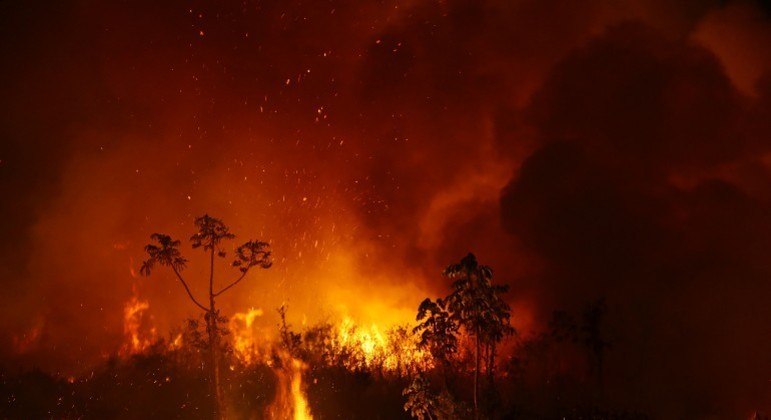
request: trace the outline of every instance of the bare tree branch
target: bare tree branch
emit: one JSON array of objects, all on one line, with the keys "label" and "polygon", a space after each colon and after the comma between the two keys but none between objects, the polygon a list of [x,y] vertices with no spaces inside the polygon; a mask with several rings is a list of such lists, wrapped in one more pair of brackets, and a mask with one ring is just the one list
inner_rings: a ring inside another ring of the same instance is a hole
[{"label": "bare tree branch", "polygon": [[215,296],[213,291],[214,273],[214,260],[215,246],[212,241],[210,252],[210,267],[209,290],[211,306],[213,309],[214,303],[213,297]]},{"label": "bare tree branch", "polygon": [[191,300],[200,308],[205,311],[209,312],[209,309],[201,304],[196,300],[188,286],[176,268],[176,267],[172,266],[172,268],[177,277],[180,281],[184,287]]},{"label": "bare tree branch", "polygon": [[213,294],[214,297],[218,296],[229,289],[237,284],[245,277],[248,272],[248,268],[246,271],[242,271],[242,274],[234,281],[219,291]]}]

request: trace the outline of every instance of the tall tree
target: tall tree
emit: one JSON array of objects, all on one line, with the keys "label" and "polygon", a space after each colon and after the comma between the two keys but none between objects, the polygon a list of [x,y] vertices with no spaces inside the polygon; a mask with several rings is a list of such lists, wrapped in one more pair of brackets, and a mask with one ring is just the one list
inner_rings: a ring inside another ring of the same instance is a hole
[{"label": "tall tree", "polygon": [[[484,343],[493,345],[499,342],[505,335],[515,332],[510,325],[510,308],[499,295],[509,289],[504,285],[493,285],[492,280],[493,272],[489,266],[479,264],[475,256],[470,253],[457,264],[452,264],[445,269],[443,274],[453,281],[451,294],[447,298],[448,308],[453,318],[463,327],[467,334],[474,338],[475,346],[474,393],[474,418],[479,418],[479,377],[481,361],[481,348]],[[489,371],[492,376],[492,366],[488,358]],[[494,347],[492,353],[494,358]]]},{"label": "tall tree", "polygon": [[240,271],[240,275],[219,290],[215,286],[215,257],[226,258],[226,252],[220,247],[223,241],[236,237],[222,221],[207,214],[195,219],[196,232],[190,238],[193,249],[202,248],[209,255],[208,306],[196,298],[182,274],[188,262],[179,249],[181,242],[165,234],[155,233],[150,236],[153,242],[144,248],[149,258],[143,262],[140,272],[148,277],[156,265],[169,267],[183,286],[190,300],[204,313],[208,343],[210,380],[214,405],[214,418],[226,418],[226,408],[220,384],[219,354],[220,340],[226,318],[222,316],[216,306],[216,298],[243,280],[253,267],[267,269],[272,265],[271,254],[268,243],[256,240],[250,240],[239,246],[235,252],[236,256],[231,265]]},{"label": "tall tree", "polygon": [[490,355],[491,359],[488,363],[488,373],[492,377],[494,370],[494,357],[497,344],[506,336],[517,332],[510,324],[511,312],[511,308],[501,295],[509,291],[509,286],[504,284],[494,284],[490,282],[483,286],[483,291],[485,295],[486,305],[486,310],[484,318],[485,323],[482,329],[483,339],[490,348]]}]

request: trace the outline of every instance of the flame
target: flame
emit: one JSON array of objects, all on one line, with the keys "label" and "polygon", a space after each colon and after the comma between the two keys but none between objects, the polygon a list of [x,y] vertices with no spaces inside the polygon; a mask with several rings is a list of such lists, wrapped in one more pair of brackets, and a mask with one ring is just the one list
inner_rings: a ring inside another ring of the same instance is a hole
[{"label": "flame", "polygon": [[181,348],[183,344],[183,335],[182,333],[178,333],[171,341],[169,345],[170,350],[177,350]]},{"label": "flame", "polygon": [[248,365],[257,361],[259,356],[260,331],[258,331],[255,321],[263,315],[263,310],[259,308],[251,308],[246,312],[234,314],[230,319],[229,324],[229,328],[232,334],[233,338],[232,346],[235,354],[240,361]]},{"label": "flame", "polygon": [[431,367],[431,356],[418,348],[418,338],[411,332],[411,327],[405,326],[400,330],[396,326],[392,326],[384,333],[384,329],[376,324],[364,325],[358,325],[349,317],[344,317],[337,329],[337,337],[333,344],[339,354],[344,353],[350,355],[345,364],[349,368],[357,369],[378,367],[386,371],[405,373],[412,366]]},{"label": "flame", "polygon": [[358,349],[363,356],[363,361],[366,366],[370,366],[378,357],[382,357],[386,352],[387,348],[387,343],[383,335],[377,325],[372,324],[368,327],[361,327],[356,325],[350,317],[344,317],[338,328],[340,341],[337,343],[341,347],[354,347]]},{"label": "flame", "polygon": [[134,262],[133,257],[129,257],[129,272],[132,278],[138,278],[137,273],[134,267]]},{"label": "flame", "polygon": [[307,365],[301,361],[293,358],[291,362],[291,371],[292,375],[291,380],[291,391],[294,410],[294,420],[312,420],[308,403],[305,397],[303,386],[302,376],[303,372],[307,369]]},{"label": "flame", "polygon": [[[401,374],[405,374],[419,368],[425,369],[432,367],[432,359],[428,353],[418,347],[418,337],[413,333],[410,325],[394,325],[382,326],[374,323],[366,324],[358,324],[350,316],[345,316],[335,325],[331,325],[330,334],[322,358],[323,362],[338,364],[350,370],[373,369]],[[258,325],[258,321],[265,315],[261,308],[251,308],[245,312],[236,313],[229,319],[230,341],[234,355],[238,362],[248,366],[258,363],[271,364],[271,350],[278,340],[275,329],[271,327]],[[156,329],[147,315],[150,305],[148,301],[140,299],[135,292],[124,306],[124,334],[126,338],[119,354],[126,356],[144,352],[157,342]],[[183,333],[175,333],[166,342],[166,351],[180,350],[184,343]],[[28,340],[18,340],[17,347],[24,347]],[[36,338],[39,333],[33,330],[28,337]]]},{"label": "flame", "polygon": [[121,351],[124,355],[128,355],[141,353],[148,349],[156,339],[156,331],[155,327],[150,327],[148,332],[142,332],[147,322],[145,315],[150,306],[148,300],[140,300],[137,295],[135,287],[132,289],[134,293],[124,307],[124,334],[127,338]]},{"label": "flame", "polygon": [[306,397],[303,382],[303,374],[307,369],[307,365],[302,361],[293,357],[286,352],[282,351],[277,356],[278,360],[274,370],[276,373],[278,381],[274,400],[268,408],[267,418],[278,420],[285,420],[289,419],[298,420],[312,420],[313,418],[310,412],[310,407]]},{"label": "flame", "polygon": [[[404,374],[419,368],[430,368],[432,363],[429,355],[417,347],[417,337],[409,326],[369,324],[357,324],[352,317],[343,316],[337,324],[327,324],[329,335],[323,347],[323,357],[317,362],[337,364],[351,370],[370,369]],[[270,327],[258,325],[265,313],[259,308],[251,308],[247,311],[236,313],[229,319],[230,340],[236,360],[246,366],[263,363],[273,368],[277,378],[276,394],[273,401],[266,410],[266,417],[274,420],[297,419],[312,419],[303,376],[308,369],[307,363],[286,350],[275,351],[275,346],[279,342],[274,325]],[[126,356],[145,352],[156,343],[156,331],[147,316],[150,306],[149,301],[140,299],[134,288],[134,293],[124,306],[124,333],[127,339],[119,354]],[[166,343],[165,351],[179,350],[184,344],[184,335],[176,332]],[[302,346],[309,343],[301,340],[299,351],[303,351]],[[237,365],[231,365],[230,369],[235,370]]]},{"label": "flame", "polygon": [[[300,360],[291,356],[283,350],[276,355],[277,359],[275,362],[266,357],[265,362],[273,367],[278,379],[276,394],[273,402],[268,409],[268,417],[276,420],[281,419],[309,420],[313,418],[310,413],[309,405],[304,393],[303,374],[307,368],[307,364]],[[232,347],[236,356],[242,363],[248,365],[262,361],[261,355],[268,355],[269,351],[260,351],[261,346],[267,348],[272,341],[269,333],[260,328],[255,322],[265,314],[261,308],[250,308],[248,311],[234,314],[230,319],[229,326],[232,336]]]},{"label": "flame", "polygon": [[[411,332],[411,326],[390,325],[386,327],[374,323],[368,324],[357,324],[350,316],[345,316],[336,324],[331,326],[328,346],[324,358],[327,362],[338,363],[351,370],[368,369],[378,369],[398,373],[405,373],[418,367],[427,368],[431,366],[432,360],[428,353],[418,348],[418,337]],[[234,314],[230,319],[229,326],[234,354],[240,362],[248,365],[261,362],[270,364],[270,348],[277,340],[275,329],[258,326],[256,321],[265,314],[261,309],[252,308],[248,311]]]},{"label": "flame", "polygon": [[18,336],[13,336],[13,346],[14,350],[18,353],[24,353],[30,350],[35,347],[39,340],[41,335],[42,325],[42,320],[38,320],[33,327],[26,332]]},{"label": "flame", "polygon": [[[324,324],[329,326],[329,335],[325,342],[329,345],[323,347],[323,357],[317,362],[337,364],[350,370],[369,369],[405,374],[419,368],[431,368],[431,356],[417,347],[417,337],[408,325],[385,327],[374,323],[359,325],[350,316],[344,316],[336,325]],[[286,350],[275,351],[275,347],[279,341],[274,327],[260,326],[258,321],[265,315],[261,308],[251,308],[247,311],[233,314],[229,321],[230,338],[234,356],[242,364],[248,366],[263,363],[273,368],[277,378],[276,394],[273,401],[266,410],[266,417],[274,420],[297,419],[313,419],[303,377],[309,367],[307,363]],[[126,356],[145,352],[156,344],[156,329],[150,326],[150,320],[147,316],[150,306],[149,301],[140,299],[134,288],[134,293],[124,306],[124,333],[127,339],[119,354]],[[184,344],[184,334],[176,333],[166,341],[165,351],[180,350]],[[299,350],[301,355],[306,342],[301,341]],[[230,369],[235,371],[236,365],[231,364]]]}]

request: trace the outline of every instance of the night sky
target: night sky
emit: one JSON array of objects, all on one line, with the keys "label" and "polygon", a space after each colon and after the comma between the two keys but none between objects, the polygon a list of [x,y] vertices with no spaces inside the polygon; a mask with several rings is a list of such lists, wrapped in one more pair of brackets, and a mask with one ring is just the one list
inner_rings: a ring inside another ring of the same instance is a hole
[{"label": "night sky", "polygon": [[[608,304],[607,386],[618,397],[666,418],[693,418],[715,410],[731,417],[771,405],[771,7],[755,1],[704,1],[681,5],[666,0],[560,2],[551,0],[175,1],[114,1],[0,2],[0,227],[3,239],[0,245],[0,364],[22,363],[61,372],[82,372],[121,346],[123,305],[136,292],[148,301],[156,328],[164,332],[195,312],[169,272],[142,279],[137,273],[149,235],[160,230],[187,239],[195,216],[207,213],[222,218],[241,239],[258,238],[272,243],[275,266],[250,277],[237,293],[222,300],[226,312],[287,305],[296,324],[339,315],[388,324],[411,321],[420,300],[447,292],[441,269],[472,251],[495,270],[496,281],[509,283],[514,324],[524,337],[544,329],[553,309],[577,310],[603,296]],[[191,259],[191,277],[204,272],[205,259],[184,246]]]}]

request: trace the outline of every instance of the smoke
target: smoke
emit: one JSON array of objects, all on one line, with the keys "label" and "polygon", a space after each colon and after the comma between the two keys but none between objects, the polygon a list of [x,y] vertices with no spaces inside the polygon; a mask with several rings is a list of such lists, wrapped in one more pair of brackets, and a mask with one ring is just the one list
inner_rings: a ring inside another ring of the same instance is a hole
[{"label": "smoke", "polygon": [[[768,113],[765,102],[740,97],[714,56],[697,45],[670,41],[640,24],[627,24],[614,27],[561,62],[534,96],[529,111],[542,145],[524,161],[518,176],[504,189],[501,199],[504,226],[545,260],[541,277],[553,307],[564,307],[604,295],[611,304],[610,327],[617,339],[612,351],[620,369],[615,372],[616,389],[634,390],[634,401],[679,417],[731,416],[737,404],[763,401],[768,391],[768,362],[762,355],[771,345],[768,322],[771,266],[765,253],[771,243],[771,213],[767,196],[752,195],[753,184],[768,181],[763,159],[768,146],[755,140],[769,135],[753,131],[762,123],[755,119]],[[758,170],[753,173],[743,168],[753,166]]]},{"label": "smoke", "polygon": [[[224,312],[288,304],[295,323],[343,314],[367,321],[408,322],[421,298],[446,292],[440,269],[471,251],[496,270],[496,279],[511,284],[515,323],[525,334],[543,324],[552,308],[574,308],[600,296],[608,298],[613,344],[609,372],[623,399],[678,417],[693,417],[719,409],[743,414],[768,396],[768,306],[769,170],[771,98],[768,15],[753,2],[705,2],[687,7],[656,0],[610,5],[606,2],[494,1],[395,2],[147,2],[128,5],[76,1],[57,5],[3,4],[0,47],[3,56],[0,178],[4,199],[0,207],[6,241],[0,246],[4,342],[34,335],[22,356],[44,368],[80,370],[120,347],[122,308],[136,286],[161,332],[195,312],[170,275],[159,272],[148,279],[133,277],[150,233],[161,231],[186,240],[194,217],[207,212],[225,220],[241,241],[256,237],[273,244],[275,267],[252,276],[222,301]],[[205,275],[205,263],[187,248],[192,282]]]}]

